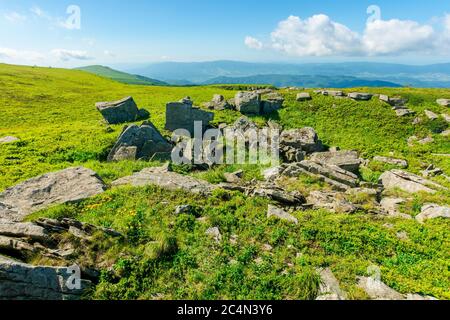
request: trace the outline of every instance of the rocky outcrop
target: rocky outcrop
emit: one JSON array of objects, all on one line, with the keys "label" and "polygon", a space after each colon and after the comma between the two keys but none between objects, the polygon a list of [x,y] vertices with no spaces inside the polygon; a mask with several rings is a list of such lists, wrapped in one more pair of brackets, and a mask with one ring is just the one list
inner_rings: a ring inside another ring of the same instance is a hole
[{"label": "rocky outcrop", "polygon": [[148,118],[150,114],[146,110],[142,109],[138,109],[136,104],[132,97],[127,97],[121,100],[112,102],[102,102],[96,103],[96,108],[102,115],[106,121],[110,124],[117,124],[129,122],[133,122],[138,120],[142,120]]},{"label": "rocky outcrop", "polygon": [[245,189],[245,193],[249,196],[257,196],[270,199],[279,203],[285,206],[293,206],[300,205],[305,203],[305,198],[298,192],[289,192],[280,187],[273,183],[269,183],[260,183],[255,186],[249,184]]},{"label": "rocky outcrop", "polygon": [[331,192],[313,191],[307,198],[307,203],[311,205],[316,209],[325,209],[331,212],[336,213],[353,213],[357,211],[357,207],[345,199],[344,194],[336,192]]},{"label": "rocky outcrop", "polygon": [[420,214],[416,216],[416,220],[421,223],[424,223],[426,220],[438,218],[450,218],[450,207],[441,206],[436,204],[427,204],[422,207],[421,212]]},{"label": "rocky outcrop", "polygon": [[187,97],[179,102],[171,102],[166,105],[166,122],[165,129],[170,131],[174,131],[178,129],[184,129],[188,131],[193,137],[194,133],[194,123],[197,122],[201,123],[203,133],[206,130],[210,122],[215,118],[213,113],[204,111],[198,108],[193,106],[193,102]]},{"label": "rocky outcrop", "polygon": [[0,219],[5,219],[11,221],[20,221],[28,215],[39,210],[58,204],[77,202],[84,199],[100,194],[106,190],[106,186],[99,176],[92,170],[80,167],[66,169],[58,172],[45,174],[39,177],[33,178],[15,186],[7,189],[0,195]]},{"label": "rocky outcrop", "polygon": [[222,110],[229,110],[234,109],[234,106],[227,101],[223,95],[216,94],[215,96],[214,94],[212,101],[206,103],[205,106],[207,108],[213,110],[221,111]]},{"label": "rocky outcrop", "polygon": [[155,185],[168,190],[183,190],[204,195],[208,195],[217,187],[205,181],[173,172],[166,166],[162,167],[152,168],[146,168],[130,176],[118,179],[111,184],[114,186],[130,185],[138,187],[138,186]]},{"label": "rocky outcrop", "polygon": [[450,99],[440,99],[436,100],[436,103],[440,105],[440,106],[449,107],[450,105]]},{"label": "rocky outcrop", "polygon": [[368,101],[372,99],[373,95],[369,93],[365,93],[353,92],[348,94],[348,98],[358,101]]},{"label": "rocky outcrop", "polygon": [[19,141],[20,140],[16,137],[12,136],[8,136],[0,138],[0,144],[12,143],[13,142]]},{"label": "rocky outcrop", "polygon": [[321,283],[319,289],[319,294],[316,300],[347,300],[347,294],[341,289],[338,281],[330,269],[326,268],[327,269],[320,269],[317,271],[320,275]]},{"label": "rocky outcrop", "polygon": [[264,114],[270,114],[277,111],[282,108],[284,101],[284,100],[283,96],[278,93],[271,93],[264,96],[263,97],[261,103],[261,113]]},{"label": "rocky outcrop", "polygon": [[362,162],[357,151],[335,151],[333,152],[319,152],[311,154],[310,160],[322,164],[331,165],[335,165],[347,171],[355,173],[359,173],[359,168]]},{"label": "rocky outcrop", "polygon": [[388,164],[391,165],[397,166],[403,168],[407,168],[408,166],[408,162],[405,160],[392,158],[380,156],[376,156],[372,159],[375,161]]},{"label": "rocky outcrop", "polygon": [[145,122],[140,126],[134,125],[125,127],[122,133],[108,156],[108,161],[137,160],[148,160],[157,155],[166,155],[171,153],[172,145],[165,139],[151,122]]},{"label": "rocky outcrop", "polygon": [[422,191],[429,193],[434,193],[440,189],[444,189],[444,187],[434,182],[408,172],[400,170],[393,170],[385,172],[380,178],[380,181],[383,185],[385,189],[392,189],[397,188],[410,193],[414,193]]},{"label": "rocky outcrop", "polygon": [[[296,164],[298,168],[303,169],[304,172],[308,172],[318,177],[322,177],[324,182],[328,182],[339,189],[344,190],[351,188],[357,187],[359,182],[358,177],[354,174],[339,167],[334,165],[324,165],[312,161],[306,160],[300,162]],[[290,170],[288,168],[286,171]]]},{"label": "rocky outcrop", "polygon": [[319,139],[317,134],[313,128],[304,128],[300,129],[287,130],[282,132],[280,138],[280,152],[284,159],[289,162],[298,162],[303,160],[306,155],[314,152],[318,152],[322,151],[323,147],[322,143]]},{"label": "rocky outcrop", "polygon": [[238,92],[235,97],[235,101],[236,109],[240,112],[245,115],[257,115],[261,113],[261,95],[257,93],[253,92]]},{"label": "rocky outcrop", "polygon": [[303,93],[298,93],[296,97],[296,100],[300,102],[305,101],[311,100],[312,99],[311,95],[307,92],[301,92]]},{"label": "rocky outcrop", "polygon": [[298,219],[293,216],[282,209],[271,205],[268,206],[267,218],[269,218],[269,219],[273,217],[280,220],[295,224],[298,224]]},{"label": "rocky outcrop", "polygon": [[79,288],[73,285],[73,271],[67,267],[54,267],[34,266],[16,261],[5,257],[0,256],[0,300],[79,300],[87,288],[91,287],[92,283],[87,280],[81,279]]}]

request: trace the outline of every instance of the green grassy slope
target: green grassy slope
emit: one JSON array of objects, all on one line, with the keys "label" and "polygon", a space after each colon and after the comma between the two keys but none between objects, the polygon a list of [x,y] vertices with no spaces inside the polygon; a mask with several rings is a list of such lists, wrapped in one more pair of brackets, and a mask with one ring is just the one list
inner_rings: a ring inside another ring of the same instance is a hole
[{"label": "green grassy slope", "polygon": [[91,65],[93,66],[89,66],[77,68],[77,70],[81,70],[107,78],[123,83],[127,84],[140,85],[159,85],[157,86],[169,85],[162,81],[157,80],[142,76],[138,75],[134,75],[119,71],[113,69],[105,66],[95,65]]},{"label": "green grassy slope", "polygon": [[[128,236],[128,240],[109,247],[97,246],[98,253],[110,257],[111,264],[105,267],[100,283],[92,294],[93,298],[178,298],[313,299],[318,290],[314,268],[329,266],[351,298],[367,298],[356,285],[355,276],[366,275],[367,267],[374,264],[381,267],[383,281],[403,293],[415,292],[434,296],[441,299],[450,299],[449,283],[450,222],[446,219],[431,220],[422,226],[414,221],[378,217],[360,213],[353,215],[339,215],[313,210],[294,213],[300,223],[294,226],[266,219],[267,199],[250,199],[239,193],[218,192],[211,198],[205,199],[179,192],[170,192],[153,187],[111,189],[104,194],[76,205],[65,205],[40,212],[33,216],[72,217],[96,224],[115,228]],[[94,169],[108,183],[113,180],[157,163],[135,162],[105,163],[106,156],[122,129],[123,125],[107,126],[94,106],[95,102],[133,96],[139,107],[151,111],[151,120],[164,134],[165,104],[188,95],[198,104],[209,101],[216,92],[230,99],[236,92],[215,87],[158,87],[126,85],[80,71],[0,65],[0,137],[11,135],[19,137],[21,141],[0,145],[0,191],[19,182],[43,173],[73,166],[81,165]],[[450,153],[449,139],[430,132],[439,124],[427,121],[417,126],[411,125],[413,117],[397,118],[391,108],[374,99],[368,103],[317,96],[311,101],[299,103],[295,101],[295,92],[282,92],[286,97],[285,107],[275,115],[253,118],[260,125],[271,117],[289,128],[313,126],[326,145],[359,150],[364,157],[393,154],[410,162],[410,171],[419,173],[422,162],[432,163],[450,173],[448,158],[438,157],[434,153]],[[355,90],[400,95],[410,99],[409,106],[421,115],[425,108],[440,113],[449,111],[433,103],[438,98],[450,98],[449,90],[361,88]],[[435,195],[411,195],[404,207],[404,212],[415,215],[425,201],[450,205],[450,193],[441,192]],[[214,182],[222,181],[224,172],[240,168],[222,166],[208,172],[192,173]],[[193,204],[197,209],[196,215],[206,218],[201,222],[191,215],[173,215],[174,209],[179,204]],[[435,140],[432,144],[410,148],[405,139],[414,134],[420,137],[432,135]],[[365,180],[374,181],[387,167],[373,163],[362,175]],[[303,191],[325,187],[310,179],[299,179],[291,188]],[[215,245],[205,234],[205,229],[218,225],[225,241]],[[218,111],[214,123],[233,122],[240,114],[233,111]],[[259,166],[243,166],[248,180],[258,176]],[[408,233],[408,240],[401,240],[395,235],[403,231]],[[450,187],[444,178],[438,177],[434,180]],[[266,243],[274,248],[270,251],[263,250]]]}]

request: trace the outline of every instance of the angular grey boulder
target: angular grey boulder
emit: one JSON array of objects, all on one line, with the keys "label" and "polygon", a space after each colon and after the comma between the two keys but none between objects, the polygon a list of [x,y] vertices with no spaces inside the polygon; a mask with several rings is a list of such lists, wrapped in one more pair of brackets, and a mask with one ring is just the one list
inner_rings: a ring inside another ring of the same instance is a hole
[{"label": "angular grey boulder", "polygon": [[180,102],[171,102],[166,105],[166,122],[165,129],[170,131],[174,131],[178,129],[184,129],[190,132],[191,135],[194,135],[194,126],[195,122],[201,122],[202,131],[204,132],[214,118],[214,114],[210,112],[203,111],[197,107],[194,107],[192,101],[185,98]]},{"label": "angular grey boulder", "polygon": [[[319,138],[316,132],[313,128],[304,128],[300,129],[287,130],[282,132],[280,138],[280,150],[283,156],[291,152],[295,153],[296,155],[300,152],[304,152],[305,154],[309,154],[314,152],[318,152],[322,151],[323,147],[322,143]],[[287,159],[293,161],[299,161],[303,159]]]},{"label": "angular grey boulder", "polygon": [[261,103],[261,113],[264,114],[270,114],[282,108],[284,101],[284,100],[283,96],[278,93],[272,93],[267,95],[263,96]]},{"label": "angular grey boulder", "polygon": [[421,212],[420,214],[416,216],[416,220],[421,223],[424,223],[426,220],[438,218],[450,218],[450,207],[441,206],[436,204],[427,204],[422,207]]},{"label": "angular grey boulder", "polygon": [[310,158],[310,160],[321,164],[335,165],[343,169],[354,173],[358,173],[360,166],[362,162],[357,151],[336,151],[334,152],[323,152],[313,153]]},{"label": "angular grey boulder", "polygon": [[7,189],[2,193],[0,193],[0,219],[5,219],[9,221],[20,221],[28,215],[39,210],[58,204],[77,202],[90,197],[100,194],[106,190],[106,186],[99,176],[92,170],[81,167],[75,167],[56,172],[46,174],[26,181],[13,187]]},{"label": "angular grey boulder", "polygon": [[129,122],[133,122],[138,120],[142,120],[148,118],[149,114],[146,110],[143,109],[139,110],[136,104],[132,97],[127,97],[118,101],[108,102],[102,102],[96,103],[96,107],[98,111],[102,114],[105,120],[110,124],[117,124]]},{"label": "angular grey boulder", "polygon": [[320,276],[321,280],[319,291],[319,295],[315,300],[347,300],[347,294],[341,289],[338,281],[330,269],[326,268],[327,269],[321,269],[317,270]]},{"label": "angular grey boulder", "polygon": [[367,101],[372,99],[373,95],[369,93],[365,93],[353,92],[348,94],[348,98],[358,101]]},{"label": "angular grey boulder", "polygon": [[220,110],[234,109],[234,106],[227,101],[224,97],[223,95],[216,94],[215,96],[214,94],[212,101],[206,103],[205,106],[206,107],[209,109],[213,110],[222,111]]},{"label": "angular grey boulder", "polygon": [[398,159],[387,157],[380,156],[376,156],[372,159],[375,161],[388,164],[397,166],[402,168],[406,168],[408,167],[408,163],[406,160]]},{"label": "angular grey boulder", "polygon": [[298,93],[296,97],[296,100],[300,102],[303,101],[307,101],[312,99],[311,95],[307,92],[302,92],[304,93]]},{"label": "angular grey boulder", "polygon": [[414,174],[404,171],[395,169],[395,170],[388,171],[382,174],[380,178],[380,183],[382,183],[385,189],[392,189],[397,188],[410,193],[414,193],[422,191],[429,193],[435,193],[436,190],[445,189],[444,187],[432,181],[423,178]]},{"label": "angular grey boulder", "polygon": [[253,92],[238,92],[235,97],[235,103],[237,111],[238,111],[245,115],[257,115],[261,113],[261,95],[257,93]]},{"label": "angular grey boulder", "polygon": [[87,289],[93,285],[89,280],[80,279],[80,287],[72,286],[73,282],[72,278],[73,272],[69,268],[63,267],[48,267],[34,266],[16,261],[5,257],[0,256],[0,300],[78,300]]},{"label": "angular grey boulder", "polygon": [[125,128],[108,156],[108,161],[135,160],[148,160],[157,155],[169,155],[173,147],[161,134],[151,122],[147,121],[140,126],[134,125]]},{"label": "angular grey boulder", "polygon": [[268,206],[267,218],[271,218],[273,217],[283,221],[290,222],[288,223],[298,224],[298,219],[292,215],[281,209],[272,205]]},{"label": "angular grey boulder", "polygon": [[344,194],[336,192],[331,192],[313,191],[307,198],[307,203],[311,205],[316,209],[325,209],[331,212],[336,213],[353,213],[357,211],[357,207],[348,201],[344,198]]}]

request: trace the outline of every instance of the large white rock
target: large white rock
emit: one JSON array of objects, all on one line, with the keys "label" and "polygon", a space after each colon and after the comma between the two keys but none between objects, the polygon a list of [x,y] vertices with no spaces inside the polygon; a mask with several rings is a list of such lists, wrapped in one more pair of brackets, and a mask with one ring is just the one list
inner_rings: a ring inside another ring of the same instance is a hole
[{"label": "large white rock", "polygon": [[450,218],[450,207],[438,206],[440,205],[434,204],[427,204],[423,206],[420,214],[416,216],[416,220],[422,223],[429,219],[442,218]]}]

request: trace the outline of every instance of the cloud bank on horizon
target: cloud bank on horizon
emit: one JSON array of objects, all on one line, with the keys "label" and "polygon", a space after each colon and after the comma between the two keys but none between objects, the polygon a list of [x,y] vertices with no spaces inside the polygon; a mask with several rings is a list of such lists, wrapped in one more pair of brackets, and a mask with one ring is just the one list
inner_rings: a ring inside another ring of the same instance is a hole
[{"label": "cloud bank on horizon", "polygon": [[324,14],[317,14],[305,19],[292,15],[280,22],[277,27],[270,35],[270,40],[265,43],[255,37],[247,36],[244,42],[247,47],[259,50],[266,49],[279,51],[291,56],[302,57],[348,56],[352,57],[365,56],[384,56],[411,53],[415,53],[435,55],[450,54],[450,14],[446,14],[441,20],[441,30],[437,31],[430,25],[425,24],[421,25],[417,21],[393,19],[389,20],[373,19],[368,20],[363,34],[354,31],[343,24],[334,21],[328,16]]}]

